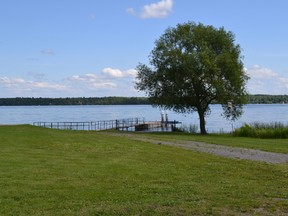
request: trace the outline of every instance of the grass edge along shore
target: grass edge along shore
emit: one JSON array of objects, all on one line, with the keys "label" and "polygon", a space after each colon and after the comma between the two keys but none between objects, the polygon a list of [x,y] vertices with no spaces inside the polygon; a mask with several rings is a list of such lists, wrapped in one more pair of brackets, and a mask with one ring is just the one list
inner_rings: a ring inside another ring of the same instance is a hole
[{"label": "grass edge along shore", "polygon": [[[0,126],[0,145],[1,150],[0,165],[1,178],[0,215],[288,215],[288,188],[287,184],[288,172],[288,164],[273,164],[226,158],[204,153],[195,152],[176,147],[152,144],[148,142],[131,140],[128,133],[112,132],[77,131],[65,131],[48,129],[24,125],[16,126]],[[161,140],[196,140],[231,145],[239,147],[248,146],[252,148],[264,148],[268,151],[288,153],[287,139],[260,139],[241,137],[234,137],[227,135],[214,135],[200,136],[188,134],[161,134],[157,133],[145,134],[140,136],[156,137]],[[115,133],[120,133],[122,136],[114,136]]]}]

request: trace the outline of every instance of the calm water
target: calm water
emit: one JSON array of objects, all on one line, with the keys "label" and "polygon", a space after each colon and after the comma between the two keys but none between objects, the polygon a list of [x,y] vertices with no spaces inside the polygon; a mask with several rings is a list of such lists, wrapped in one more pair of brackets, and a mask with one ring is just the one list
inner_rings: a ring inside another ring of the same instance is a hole
[{"label": "calm water", "polygon": [[[144,117],[146,121],[160,121],[162,111],[149,105],[102,105],[98,106],[4,106],[0,107],[0,124],[31,124],[34,122],[45,121],[49,122],[70,121],[86,121],[109,120],[121,119],[125,118]],[[238,120],[232,124],[231,122],[225,120],[221,115],[222,109],[220,105],[211,105],[211,113],[206,120],[206,125],[208,132],[231,131],[233,127],[240,127],[243,123],[262,122],[282,122],[286,124],[288,123],[288,105],[276,104],[271,105],[249,105],[245,106],[243,116]],[[169,120],[175,120],[180,121],[185,125],[195,124],[198,125],[199,121],[197,113],[189,114],[190,115],[177,114],[171,111],[167,111]]]}]

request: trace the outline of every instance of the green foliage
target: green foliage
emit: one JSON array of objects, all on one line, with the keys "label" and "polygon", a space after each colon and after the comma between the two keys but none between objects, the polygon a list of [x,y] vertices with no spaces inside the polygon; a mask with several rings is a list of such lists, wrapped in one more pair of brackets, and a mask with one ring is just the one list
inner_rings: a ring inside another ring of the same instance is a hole
[{"label": "green foliage", "polygon": [[[128,136],[115,136],[109,132],[62,131],[26,126],[1,126],[0,131],[0,147],[1,151],[0,164],[0,185],[1,189],[0,198],[0,215],[167,215],[239,215],[284,215],[288,212],[287,197],[288,192],[287,183],[287,164],[277,165],[229,159],[169,146],[156,145],[142,141],[131,141]],[[195,136],[155,133],[161,140],[172,136],[176,141],[185,138],[210,138],[215,140],[215,136]],[[230,139],[239,140],[240,138],[230,137]],[[140,133],[146,136],[152,135]]]},{"label": "green foliage", "polygon": [[253,128],[249,125],[247,124],[243,124],[245,125],[240,128],[235,130],[233,133],[235,136],[246,137],[253,137],[255,136],[255,132]]},{"label": "green foliage", "polygon": [[[177,25],[176,28],[168,28],[162,36],[156,41],[155,46],[150,55],[150,63],[152,67],[140,63],[137,68],[138,72],[138,81],[136,84],[136,88],[141,91],[145,91],[150,100],[154,105],[174,110],[175,112],[186,113],[197,111],[199,115],[201,133],[206,133],[205,124],[205,116],[210,113],[209,105],[213,102],[222,104],[225,117],[233,120],[240,116],[242,112],[242,106],[246,101],[246,94],[245,85],[248,78],[244,71],[243,66],[240,46],[235,44],[234,33],[226,31],[222,28],[217,29],[211,26],[189,22]],[[233,106],[228,108],[227,101],[233,101]]]},{"label": "green foliage", "polygon": [[99,97],[101,98],[94,97],[84,98],[86,97],[74,98],[28,98],[18,97],[16,98],[0,98],[0,106],[19,106],[40,105],[131,105],[146,104],[150,104],[148,98],[142,97]]},{"label": "green foliage", "polygon": [[262,123],[256,122],[250,125],[246,124],[238,129],[237,129],[233,132],[234,136],[246,137],[265,138],[281,138],[283,139],[288,138],[288,126],[286,126],[282,123],[278,122],[270,123]]},{"label": "green foliage", "polygon": [[249,95],[248,98],[248,102],[251,104],[274,104],[278,103],[279,104],[286,103],[284,104],[288,103],[288,95]]}]

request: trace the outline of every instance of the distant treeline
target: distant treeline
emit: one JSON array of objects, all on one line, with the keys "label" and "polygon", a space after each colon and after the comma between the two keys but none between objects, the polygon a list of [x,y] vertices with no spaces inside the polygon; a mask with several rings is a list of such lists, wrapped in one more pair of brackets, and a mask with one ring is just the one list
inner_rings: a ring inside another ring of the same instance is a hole
[{"label": "distant treeline", "polygon": [[19,97],[15,98],[0,98],[0,106],[22,106],[43,105],[131,105],[150,104],[149,100],[147,98],[143,97],[89,97],[61,98],[37,98],[31,97],[33,98],[23,97]]},{"label": "distant treeline", "polygon": [[[140,105],[151,104],[148,98],[144,97],[90,97],[88,98],[84,97],[62,98],[40,98],[19,97],[15,98],[0,98],[0,106],[21,106],[44,105]],[[248,95],[248,104],[271,104],[284,103],[288,104],[288,95]]]},{"label": "distant treeline", "polygon": [[249,104],[284,104],[282,103],[288,104],[288,95],[249,95],[248,98]]}]

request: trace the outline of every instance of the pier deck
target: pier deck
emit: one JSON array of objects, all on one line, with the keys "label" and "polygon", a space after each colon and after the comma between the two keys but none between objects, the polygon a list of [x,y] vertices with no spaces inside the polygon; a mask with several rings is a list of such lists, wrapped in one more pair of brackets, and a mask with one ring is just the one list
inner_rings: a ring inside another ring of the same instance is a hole
[{"label": "pier deck", "polygon": [[111,120],[101,121],[79,122],[34,122],[33,125],[48,128],[54,129],[71,130],[93,130],[97,131],[104,130],[109,130],[114,129],[118,130],[143,131],[152,130],[158,128],[163,128],[167,129],[172,125],[176,127],[176,124],[180,124],[180,122],[176,121],[151,121],[145,122],[144,118],[129,118],[127,119]]}]

